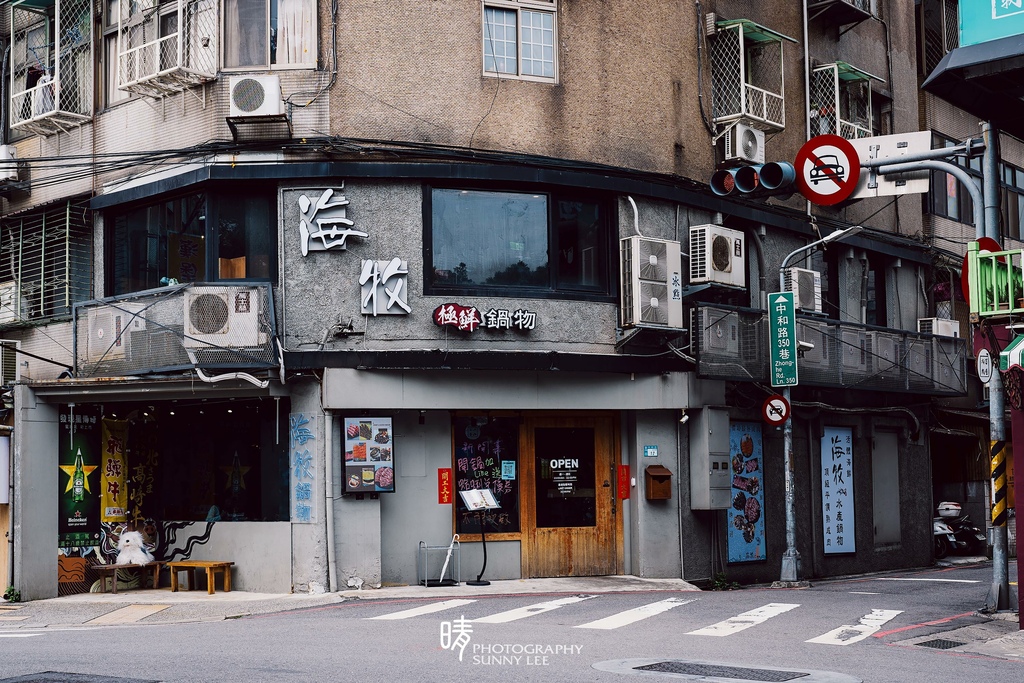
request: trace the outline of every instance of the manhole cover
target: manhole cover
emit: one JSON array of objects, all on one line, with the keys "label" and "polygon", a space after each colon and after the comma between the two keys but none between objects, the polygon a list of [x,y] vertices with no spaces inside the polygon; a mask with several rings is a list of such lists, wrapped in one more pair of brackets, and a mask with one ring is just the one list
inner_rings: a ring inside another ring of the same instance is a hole
[{"label": "manhole cover", "polygon": [[146,679],[139,679],[64,672],[42,672],[9,678],[0,679],[0,683],[157,683],[159,682]]},{"label": "manhole cover", "polygon": [[915,645],[939,649],[951,649],[965,645],[967,643],[944,639],[936,639],[918,643]]},{"label": "manhole cover", "polygon": [[750,681],[785,682],[808,676],[807,672],[797,672],[748,668],[675,661],[667,661],[633,668],[637,670],[719,678],[730,678],[739,680]]}]

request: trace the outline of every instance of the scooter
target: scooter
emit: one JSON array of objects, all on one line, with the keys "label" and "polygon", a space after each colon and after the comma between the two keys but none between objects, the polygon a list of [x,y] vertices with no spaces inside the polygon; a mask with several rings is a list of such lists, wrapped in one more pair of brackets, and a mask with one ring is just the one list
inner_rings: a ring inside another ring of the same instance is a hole
[{"label": "scooter", "polygon": [[934,549],[935,558],[940,559],[945,558],[952,550],[957,548],[957,540],[952,529],[943,519],[936,517],[933,521]]},{"label": "scooter", "polygon": [[940,503],[938,510],[940,516],[953,532],[957,542],[957,547],[970,554],[985,554],[987,550],[988,540],[984,531],[973,523],[967,514],[961,514],[961,506],[957,503],[948,501]]}]

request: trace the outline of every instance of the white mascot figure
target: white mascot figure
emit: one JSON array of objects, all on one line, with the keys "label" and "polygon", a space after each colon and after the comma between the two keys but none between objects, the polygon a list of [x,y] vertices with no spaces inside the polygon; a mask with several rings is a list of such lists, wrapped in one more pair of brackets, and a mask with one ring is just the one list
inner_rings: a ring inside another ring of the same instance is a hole
[{"label": "white mascot figure", "polygon": [[154,561],[153,557],[144,545],[142,534],[135,531],[126,531],[120,535],[117,546],[119,551],[115,561],[116,564],[129,564],[144,565]]}]

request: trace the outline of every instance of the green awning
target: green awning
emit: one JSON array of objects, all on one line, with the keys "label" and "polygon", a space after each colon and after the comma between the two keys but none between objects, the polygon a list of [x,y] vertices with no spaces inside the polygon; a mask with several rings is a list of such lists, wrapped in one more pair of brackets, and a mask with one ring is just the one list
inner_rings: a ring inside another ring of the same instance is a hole
[{"label": "green awning", "polygon": [[1024,356],[1024,335],[1019,335],[1013,339],[1010,343],[1000,354],[1000,361],[999,368],[1001,372],[1005,372],[1015,367],[1024,369],[1024,364],[1022,364],[1022,356]]},{"label": "green awning", "polygon": [[743,28],[744,37],[754,43],[765,42],[780,42],[784,40],[797,43],[798,41],[786,35],[768,28],[748,19],[736,19],[732,20],[720,20],[716,22],[717,28],[729,28],[740,24]]}]

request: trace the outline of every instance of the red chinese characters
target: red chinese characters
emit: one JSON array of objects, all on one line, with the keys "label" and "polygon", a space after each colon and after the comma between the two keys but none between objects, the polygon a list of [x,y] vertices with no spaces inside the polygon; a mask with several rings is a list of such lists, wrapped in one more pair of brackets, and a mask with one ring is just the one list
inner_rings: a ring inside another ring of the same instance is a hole
[{"label": "red chinese characters", "polygon": [[433,314],[433,321],[440,326],[450,326],[455,327],[461,331],[472,332],[481,325],[482,321],[479,311],[474,307],[463,306],[455,303],[446,303],[436,308]]}]

